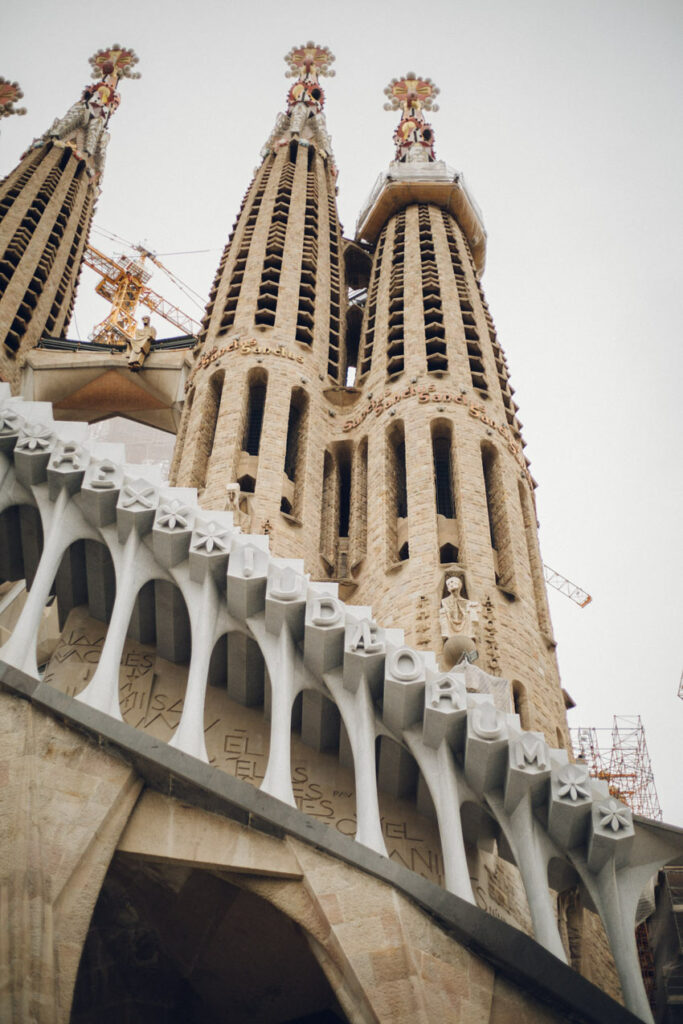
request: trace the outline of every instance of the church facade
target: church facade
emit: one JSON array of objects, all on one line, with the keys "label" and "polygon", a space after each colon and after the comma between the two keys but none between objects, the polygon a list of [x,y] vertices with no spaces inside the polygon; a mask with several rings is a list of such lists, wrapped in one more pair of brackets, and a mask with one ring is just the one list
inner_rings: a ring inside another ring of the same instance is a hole
[{"label": "church facade", "polygon": [[[29,149],[0,187],[0,387],[1,672],[5,754],[4,1003],[8,1020],[90,1020],[95,1014],[130,1020],[361,1021],[653,1020],[638,966],[634,927],[654,910],[649,888],[659,866],[681,854],[681,831],[637,818],[572,756],[537,537],[534,490],[505,358],[481,287],[487,238],[480,214],[460,175],[437,157],[428,115],[439,89],[414,73],[388,84],[387,107],[397,112],[396,154],[361,211],[353,240],[342,237],[336,206],[337,170],[325,119],[323,83],[334,59],[328,49],[308,42],[286,55],[291,85],[222,255],[196,344],[164,363],[164,352],[143,353],[131,384],[128,357],[114,354],[90,374],[112,403],[166,368],[183,400],[169,482],[155,467],[128,465],[121,446],[89,441],[86,423],[67,420],[34,394],[32,352],[42,336],[66,334],[121,79],[134,77],[134,52],[114,46],[92,58],[94,86]],[[51,380],[67,379],[90,354],[52,353]]]}]

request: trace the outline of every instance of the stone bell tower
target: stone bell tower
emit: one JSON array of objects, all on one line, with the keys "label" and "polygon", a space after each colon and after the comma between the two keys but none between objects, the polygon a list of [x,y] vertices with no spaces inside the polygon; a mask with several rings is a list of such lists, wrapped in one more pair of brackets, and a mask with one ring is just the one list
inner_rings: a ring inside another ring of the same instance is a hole
[{"label": "stone bell tower", "polygon": [[90,57],[94,82],[84,88],[80,99],[39,138],[33,142],[15,169],[0,184],[0,375],[17,390],[21,356],[34,347],[43,335],[62,337],[71,316],[79,274],[104,166],[105,152],[109,140],[108,121],[121,100],[117,88],[120,78],[139,78],[133,69],[138,60],[133,50],[114,45]]},{"label": "stone bell tower", "polygon": [[526,728],[542,729],[552,743],[567,746],[565,710],[559,683],[536,528],[533,480],[529,472],[505,359],[481,287],[486,237],[480,215],[459,174],[434,157],[434,130],[424,118],[439,91],[429,79],[410,74],[389,84],[387,109],[401,110],[401,119],[394,135],[396,157],[370,197],[358,220],[357,241],[372,247],[372,263],[363,318],[356,379],[357,401],[341,427],[351,467],[350,573],[357,585],[353,601],[371,605],[383,625],[402,625],[416,646],[441,651],[445,668],[476,648],[479,668],[512,682],[515,704]]},{"label": "stone bell tower", "polygon": [[345,380],[344,311],[346,290],[342,257],[342,241],[335,199],[337,174],[323,111],[325,98],[320,79],[334,74],[330,67],[334,57],[327,48],[310,43],[292,49],[285,59],[294,82],[288,93],[286,113],[281,113],[262,152],[262,162],[248,190],[216,274],[196,352],[198,362],[189,380],[171,477],[177,485],[198,487],[204,508],[235,508],[243,528],[270,533],[272,549],[286,557],[301,557],[317,572],[322,480],[322,438],[327,426],[328,408],[323,396],[325,387]]}]

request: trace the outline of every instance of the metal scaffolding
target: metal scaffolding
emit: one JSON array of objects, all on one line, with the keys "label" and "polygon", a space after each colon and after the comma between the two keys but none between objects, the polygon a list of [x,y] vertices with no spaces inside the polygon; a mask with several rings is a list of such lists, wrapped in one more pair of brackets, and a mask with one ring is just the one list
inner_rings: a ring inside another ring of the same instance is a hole
[{"label": "metal scaffolding", "polygon": [[580,727],[571,730],[572,740],[577,757],[584,759],[592,776],[607,781],[611,794],[626,803],[634,812],[656,820],[662,820],[662,813],[655,785],[652,766],[645,738],[645,733],[640,716],[614,716],[612,729],[598,729],[591,727]]}]

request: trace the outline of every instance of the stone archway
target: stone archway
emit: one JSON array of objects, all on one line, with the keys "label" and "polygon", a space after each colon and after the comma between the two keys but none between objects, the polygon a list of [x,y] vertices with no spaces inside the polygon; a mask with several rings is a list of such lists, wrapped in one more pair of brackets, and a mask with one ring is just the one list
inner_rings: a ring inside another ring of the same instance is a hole
[{"label": "stone archway", "polygon": [[325,976],[310,949],[303,928],[269,902],[233,884],[217,872],[162,860],[149,860],[119,853],[112,861],[97,902],[79,966],[71,1017],[72,1024],[100,1019],[104,1009],[114,1019],[172,1024],[200,1024],[215,1020],[228,1020],[233,1024],[273,1024],[302,1021],[312,1024],[336,1024],[347,1021]]}]

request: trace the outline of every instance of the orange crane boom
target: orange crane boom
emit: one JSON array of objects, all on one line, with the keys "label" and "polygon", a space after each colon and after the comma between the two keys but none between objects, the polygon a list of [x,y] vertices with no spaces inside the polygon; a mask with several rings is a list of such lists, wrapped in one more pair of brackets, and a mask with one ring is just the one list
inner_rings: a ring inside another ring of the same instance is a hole
[{"label": "orange crane boom", "polygon": [[89,340],[124,348],[133,340],[137,326],[134,314],[138,304],[142,304],[165,319],[187,335],[196,335],[200,328],[199,323],[146,285],[152,274],[143,266],[147,253],[143,251],[141,258],[122,256],[115,260],[91,246],[87,246],[84,255],[84,263],[100,275],[102,279],[95,288],[96,292],[112,304],[112,311],[93,331]]}]

